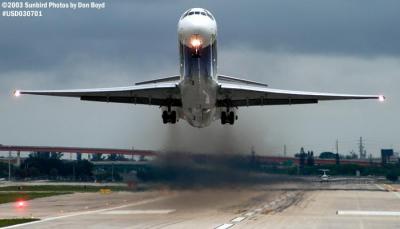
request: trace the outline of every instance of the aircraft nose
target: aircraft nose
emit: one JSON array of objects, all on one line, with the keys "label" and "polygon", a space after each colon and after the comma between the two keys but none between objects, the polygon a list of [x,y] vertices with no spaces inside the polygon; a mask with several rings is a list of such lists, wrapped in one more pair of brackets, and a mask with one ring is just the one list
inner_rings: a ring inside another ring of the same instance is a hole
[{"label": "aircraft nose", "polygon": [[178,27],[178,31],[181,43],[186,44],[184,45],[191,46],[196,45],[200,43],[203,48],[211,44],[215,38],[216,30],[216,26],[212,22],[212,21],[207,18],[201,18],[203,19],[191,20],[184,20],[179,23]]}]

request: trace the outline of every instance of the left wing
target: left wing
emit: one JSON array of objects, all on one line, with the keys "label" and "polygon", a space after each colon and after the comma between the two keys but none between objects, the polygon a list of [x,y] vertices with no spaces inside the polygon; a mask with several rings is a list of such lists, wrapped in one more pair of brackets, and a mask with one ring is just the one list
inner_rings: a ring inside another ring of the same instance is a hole
[{"label": "left wing", "polygon": [[165,106],[167,105],[176,106],[181,106],[181,98],[179,89],[177,87],[177,83],[173,82],[151,83],[147,84],[123,87],[104,88],[86,89],[60,90],[16,90],[14,93],[15,97],[24,94],[53,96],[70,97],[76,97],[82,100],[92,101],[109,102],[126,103],[139,104]]},{"label": "left wing", "polygon": [[220,81],[218,95],[217,106],[223,107],[224,106],[232,106],[236,107],[243,106],[252,106],[275,105],[307,104],[310,103],[318,103],[318,101],[333,100],[365,99],[378,99],[382,101],[386,98],[382,95],[361,95],[345,94],[323,93],[316,92],[296,91],[276,89],[261,86],[229,83],[221,83]]}]

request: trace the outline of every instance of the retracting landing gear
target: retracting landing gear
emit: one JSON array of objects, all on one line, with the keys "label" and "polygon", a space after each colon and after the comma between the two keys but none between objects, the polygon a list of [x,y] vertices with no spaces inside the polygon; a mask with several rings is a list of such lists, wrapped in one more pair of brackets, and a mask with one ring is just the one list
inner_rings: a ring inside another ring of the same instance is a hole
[{"label": "retracting landing gear", "polygon": [[231,125],[233,125],[235,121],[237,118],[237,117],[233,111],[228,112],[222,111],[221,114],[221,124],[223,125],[229,123]]},{"label": "retracting landing gear", "polygon": [[176,122],[176,111],[170,111],[172,112],[164,111],[163,111],[162,115],[163,123],[165,124],[170,123],[175,124]]},{"label": "retracting landing gear", "polygon": [[228,124],[233,125],[238,118],[238,117],[236,114],[237,107],[235,107],[231,100],[228,98],[227,98],[222,101],[223,105],[226,108],[221,108],[221,116],[220,114],[221,124],[223,125]]},{"label": "retracting landing gear", "polygon": [[176,111],[171,111],[171,106],[168,106],[168,110],[164,110],[162,114],[162,119],[164,124],[170,123],[175,124],[177,119]]}]

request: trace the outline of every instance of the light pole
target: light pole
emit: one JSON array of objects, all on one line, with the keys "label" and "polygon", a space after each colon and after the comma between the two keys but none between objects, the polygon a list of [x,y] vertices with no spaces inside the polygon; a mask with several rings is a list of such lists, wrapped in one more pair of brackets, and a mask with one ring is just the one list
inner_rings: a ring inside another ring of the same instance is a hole
[{"label": "light pole", "polygon": [[114,182],[114,161],[112,161],[112,182]]},{"label": "light pole", "polygon": [[9,151],[8,166],[8,180],[11,181],[11,151]]},{"label": "light pole", "polygon": [[74,178],[76,177],[75,174],[75,163],[73,160],[72,164],[73,174],[73,181],[77,180]]}]

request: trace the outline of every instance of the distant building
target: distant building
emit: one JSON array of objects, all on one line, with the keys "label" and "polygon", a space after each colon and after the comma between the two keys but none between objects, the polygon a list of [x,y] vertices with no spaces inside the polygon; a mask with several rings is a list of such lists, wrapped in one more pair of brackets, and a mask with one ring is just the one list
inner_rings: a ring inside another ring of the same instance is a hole
[{"label": "distant building", "polygon": [[[394,156],[394,150],[392,149],[381,149],[381,157],[382,165],[388,164],[394,162],[390,159]],[[397,159],[396,162],[398,161]]]},{"label": "distant building", "polygon": [[322,159],[334,159],[336,158],[336,154],[332,152],[322,152],[321,154],[320,152],[319,158]]}]

